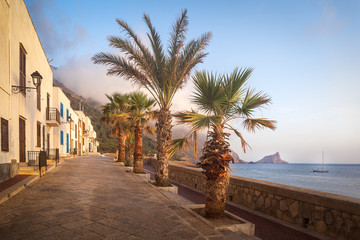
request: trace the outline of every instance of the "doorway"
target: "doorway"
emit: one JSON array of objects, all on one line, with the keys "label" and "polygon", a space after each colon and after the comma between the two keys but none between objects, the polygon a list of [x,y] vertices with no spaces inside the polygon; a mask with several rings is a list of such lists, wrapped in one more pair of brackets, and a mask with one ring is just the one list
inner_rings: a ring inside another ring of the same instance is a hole
[{"label": "doorway", "polygon": [[47,149],[50,153],[50,134],[47,134]]},{"label": "doorway", "polygon": [[19,158],[20,162],[26,162],[26,145],[25,140],[26,142],[25,127],[25,121],[24,119],[20,117],[19,120]]}]

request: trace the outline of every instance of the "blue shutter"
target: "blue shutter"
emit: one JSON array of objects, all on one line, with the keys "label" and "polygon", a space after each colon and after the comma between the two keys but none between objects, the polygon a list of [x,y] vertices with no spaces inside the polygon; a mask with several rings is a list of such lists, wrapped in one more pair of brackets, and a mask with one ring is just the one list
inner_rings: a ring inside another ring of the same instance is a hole
[{"label": "blue shutter", "polygon": [[60,114],[63,119],[63,105],[64,104],[60,103]]},{"label": "blue shutter", "polygon": [[67,153],[69,153],[69,134],[66,135],[67,143]]},{"label": "blue shutter", "polygon": [[64,131],[60,131],[60,139],[61,145],[64,145],[63,132]]},{"label": "blue shutter", "polygon": [[66,109],[66,121],[69,121],[69,111],[70,110]]}]

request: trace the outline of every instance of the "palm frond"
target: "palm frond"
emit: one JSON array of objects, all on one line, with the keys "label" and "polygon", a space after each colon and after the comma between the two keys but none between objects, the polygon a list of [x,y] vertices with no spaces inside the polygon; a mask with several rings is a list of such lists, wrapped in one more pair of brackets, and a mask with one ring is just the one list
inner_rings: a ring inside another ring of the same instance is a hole
[{"label": "palm frond", "polygon": [[146,126],[144,129],[145,132],[151,135],[155,135],[156,131],[156,128],[152,126]]},{"label": "palm frond", "polygon": [[248,119],[244,120],[243,124],[245,128],[246,129],[251,132],[255,132],[256,129],[261,129],[268,128],[274,130],[276,129],[276,121],[263,118],[254,118],[252,119]]},{"label": "palm frond", "polygon": [[221,76],[219,76],[215,73],[209,73],[205,71],[199,71],[194,74],[193,78],[195,87],[195,91],[192,97],[192,100],[199,108],[207,113],[212,113],[217,114],[221,112],[221,107],[226,99],[223,88],[221,82]]},{"label": "palm frond", "polygon": [[144,57],[146,62],[150,69],[154,67],[155,65],[151,54],[149,50],[140,40],[140,39],[135,33],[129,25],[124,21],[120,19],[117,19],[116,21],[123,30],[125,31],[126,35],[130,37],[141,51]]},{"label": "palm frond", "polygon": [[226,125],[233,131],[234,131],[235,134],[239,137],[241,141],[241,145],[244,153],[246,153],[246,151],[248,148],[251,149],[250,145],[246,142],[242,134],[237,130],[231,126],[230,125]]},{"label": "palm frond", "polygon": [[221,124],[222,119],[220,116],[214,115],[205,115],[192,111],[188,111],[184,112],[180,112],[175,114],[174,115],[180,124],[189,124],[193,130],[199,131],[203,129],[209,128],[210,126],[215,125]]},{"label": "palm frond", "polygon": [[191,143],[189,139],[186,137],[181,138],[172,140],[170,145],[168,155],[169,153],[169,157],[172,157],[178,149],[179,150],[183,150],[189,147],[190,147]]},{"label": "palm frond", "polygon": [[175,73],[175,83],[173,87],[175,89],[182,88],[186,82],[190,75],[192,70],[194,69],[197,64],[202,63],[204,58],[209,54],[203,51],[210,41],[213,33],[209,32],[202,35],[199,39],[190,41],[186,46],[179,57],[178,63],[179,63]]},{"label": "palm frond", "polygon": [[242,116],[249,118],[253,115],[255,109],[263,108],[267,105],[271,103],[271,98],[266,94],[261,93],[263,92],[257,92],[256,94],[254,89],[248,89],[246,94],[240,105],[238,105],[235,109],[236,113]]}]

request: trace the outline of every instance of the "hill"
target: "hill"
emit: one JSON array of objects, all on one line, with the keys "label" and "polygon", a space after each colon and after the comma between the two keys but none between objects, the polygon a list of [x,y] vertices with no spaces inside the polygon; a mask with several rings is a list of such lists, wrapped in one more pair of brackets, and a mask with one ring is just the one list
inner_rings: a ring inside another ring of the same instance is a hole
[{"label": "hill", "polygon": [[279,152],[275,153],[276,154],[266,156],[260,160],[255,163],[261,163],[278,164],[285,164],[289,163],[281,159]]}]

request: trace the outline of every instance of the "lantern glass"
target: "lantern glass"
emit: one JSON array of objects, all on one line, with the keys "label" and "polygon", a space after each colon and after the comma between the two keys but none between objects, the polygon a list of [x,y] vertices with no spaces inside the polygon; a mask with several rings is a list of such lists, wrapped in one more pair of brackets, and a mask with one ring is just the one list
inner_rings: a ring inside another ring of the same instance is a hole
[{"label": "lantern glass", "polygon": [[35,72],[31,74],[32,80],[33,78],[33,84],[36,86],[34,87],[39,87],[41,85],[42,77],[39,73],[40,72],[36,71]]}]

